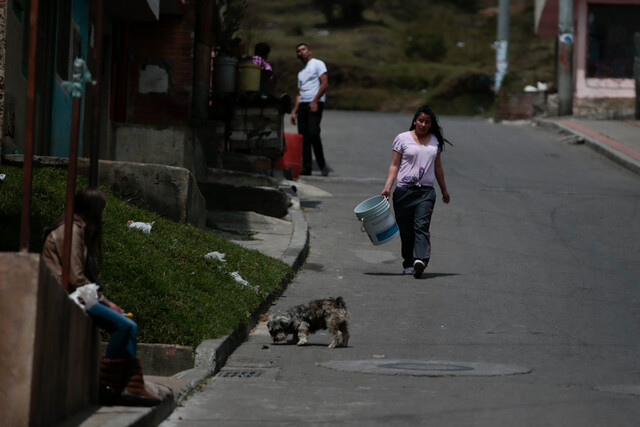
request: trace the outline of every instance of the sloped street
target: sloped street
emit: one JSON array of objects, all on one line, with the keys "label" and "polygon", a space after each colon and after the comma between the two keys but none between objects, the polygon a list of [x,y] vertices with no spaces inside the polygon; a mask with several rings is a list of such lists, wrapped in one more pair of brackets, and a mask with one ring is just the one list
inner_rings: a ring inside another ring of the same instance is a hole
[{"label": "sloped street", "polygon": [[526,124],[494,124],[478,119],[442,117],[441,125],[454,146],[446,146],[443,162],[451,204],[441,203],[439,190],[431,228],[432,259],[422,279],[401,275],[400,240],[373,247],[352,211],[358,203],[382,191],[395,134],[409,129],[411,115],[326,111],[322,128],[325,153],[332,173],[323,178],[317,170],[299,181],[298,196],[310,228],[310,251],[305,265],[270,312],[277,313],[317,298],[343,296],[350,313],[350,339],[348,348],[327,349],[332,337],[325,331],[311,335],[307,347],[273,343],[263,322],[231,356],[222,371],[189,396],[162,425],[167,426],[304,425],[573,426],[635,426],[640,415],[640,263],[640,188],[638,176],[583,145],[569,143],[556,133]]}]

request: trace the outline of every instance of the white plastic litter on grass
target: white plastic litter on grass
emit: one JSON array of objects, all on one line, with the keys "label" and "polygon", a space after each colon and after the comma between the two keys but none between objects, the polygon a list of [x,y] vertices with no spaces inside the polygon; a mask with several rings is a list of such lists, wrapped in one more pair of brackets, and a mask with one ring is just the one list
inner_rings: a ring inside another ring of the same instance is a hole
[{"label": "white plastic litter on grass", "polygon": [[151,232],[151,229],[155,222],[135,222],[131,220],[130,219],[127,223],[130,228],[133,228],[138,229],[148,234]]},{"label": "white plastic litter on grass", "polygon": [[225,254],[216,251],[206,254],[205,257],[207,259],[213,259],[222,262],[226,262],[225,258]]},{"label": "white plastic litter on grass", "polygon": [[253,288],[253,290],[257,292],[258,290],[258,286],[251,286],[247,281],[242,278],[238,272],[232,272],[231,275],[236,281],[237,282],[242,285],[245,286]]}]

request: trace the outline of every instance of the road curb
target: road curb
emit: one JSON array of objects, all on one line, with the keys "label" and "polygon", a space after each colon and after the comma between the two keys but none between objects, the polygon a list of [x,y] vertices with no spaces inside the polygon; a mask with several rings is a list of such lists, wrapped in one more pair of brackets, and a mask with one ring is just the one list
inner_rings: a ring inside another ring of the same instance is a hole
[{"label": "road curb", "polygon": [[640,162],[634,159],[622,152],[614,148],[609,144],[600,140],[592,135],[589,135],[571,127],[557,120],[551,119],[534,119],[534,122],[545,128],[558,131],[567,134],[575,135],[589,147],[613,161],[637,174],[640,174]]},{"label": "road curb", "polygon": [[[196,349],[194,368],[177,373],[171,377],[180,380],[183,385],[178,389],[174,391],[174,404],[170,412],[165,415],[162,420],[166,419],[177,406],[204,381],[218,373],[225,364],[228,358],[247,338],[252,329],[258,324],[262,315],[267,312],[275,300],[280,297],[290,282],[291,277],[285,277],[281,283],[278,291],[269,295],[250,317],[248,324],[237,329],[227,336],[217,339],[204,340]],[[303,213],[299,207],[299,201],[294,197],[293,204],[289,212],[293,225],[293,230],[289,246],[280,259],[289,265],[296,271],[302,266],[308,253],[309,245],[309,227]],[[145,425],[157,425],[145,423],[142,419],[132,425],[140,426]],[[145,418],[149,419],[158,420],[158,416]]]},{"label": "road curb", "polygon": [[[205,381],[218,373],[224,366],[229,356],[246,340],[253,329],[259,322],[261,317],[282,294],[292,280],[292,276],[284,277],[278,289],[269,295],[251,315],[247,324],[238,328],[225,337],[203,341],[195,350],[194,367],[177,373],[169,377],[160,377],[148,376],[147,382],[156,384],[158,389],[165,390],[161,404],[155,407],[108,407],[97,405],[92,405],[59,425],[70,426],[96,427],[104,425],[117,425],[141,427],[158,425],[168,418],[179,405]],[[293,205],[288,209],[293,225],[292,235],[287,248],[280,259],[297,271],[303,264],[309,251],[309,227],[297,198],[292,196]]]}]

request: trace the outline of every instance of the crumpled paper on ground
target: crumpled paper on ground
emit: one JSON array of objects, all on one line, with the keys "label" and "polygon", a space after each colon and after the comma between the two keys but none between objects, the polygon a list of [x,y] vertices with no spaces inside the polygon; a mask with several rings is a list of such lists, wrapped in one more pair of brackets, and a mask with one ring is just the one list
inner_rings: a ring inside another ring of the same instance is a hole
[{"label": "crumpled paper on ground", "polygon": [[205,259],[212,259],[223,262],[226,262],[225,258],[225,254],[215,251],[213,252],[211,252],[205,255]]},{"label": "crumpled paper on ground", "polygon": [[155,221],[148,223],[150,222],[135,222],[131,220],[130,219],[127,223],[130,228],[133,228],[138,229],[148,234],[150,233]]},{"label": "crumpled paper on ground", "polygon": [[232,272],[231,275],[236,281],[237,282],[244,286],[251,287],[254,291],[258,292],[258,286],[252,286],[245,280],[240,276],[239,272]]}]

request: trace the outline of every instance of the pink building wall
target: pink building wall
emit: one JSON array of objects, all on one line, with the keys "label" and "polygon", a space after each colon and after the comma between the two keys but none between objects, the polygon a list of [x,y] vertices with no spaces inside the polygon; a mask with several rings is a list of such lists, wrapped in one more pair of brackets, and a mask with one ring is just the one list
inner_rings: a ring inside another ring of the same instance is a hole
[{"label": "pink building wall", "polygon": [[586,78],[586,72],[588,3],[607,4],[640,4],[640,0],[600,0],[596,1],[576,0],[574,3],[574,56],[575,98],[635,98],[635,84],[633,79],[617,78],[611,78],[607,79],[599,78]]}]

